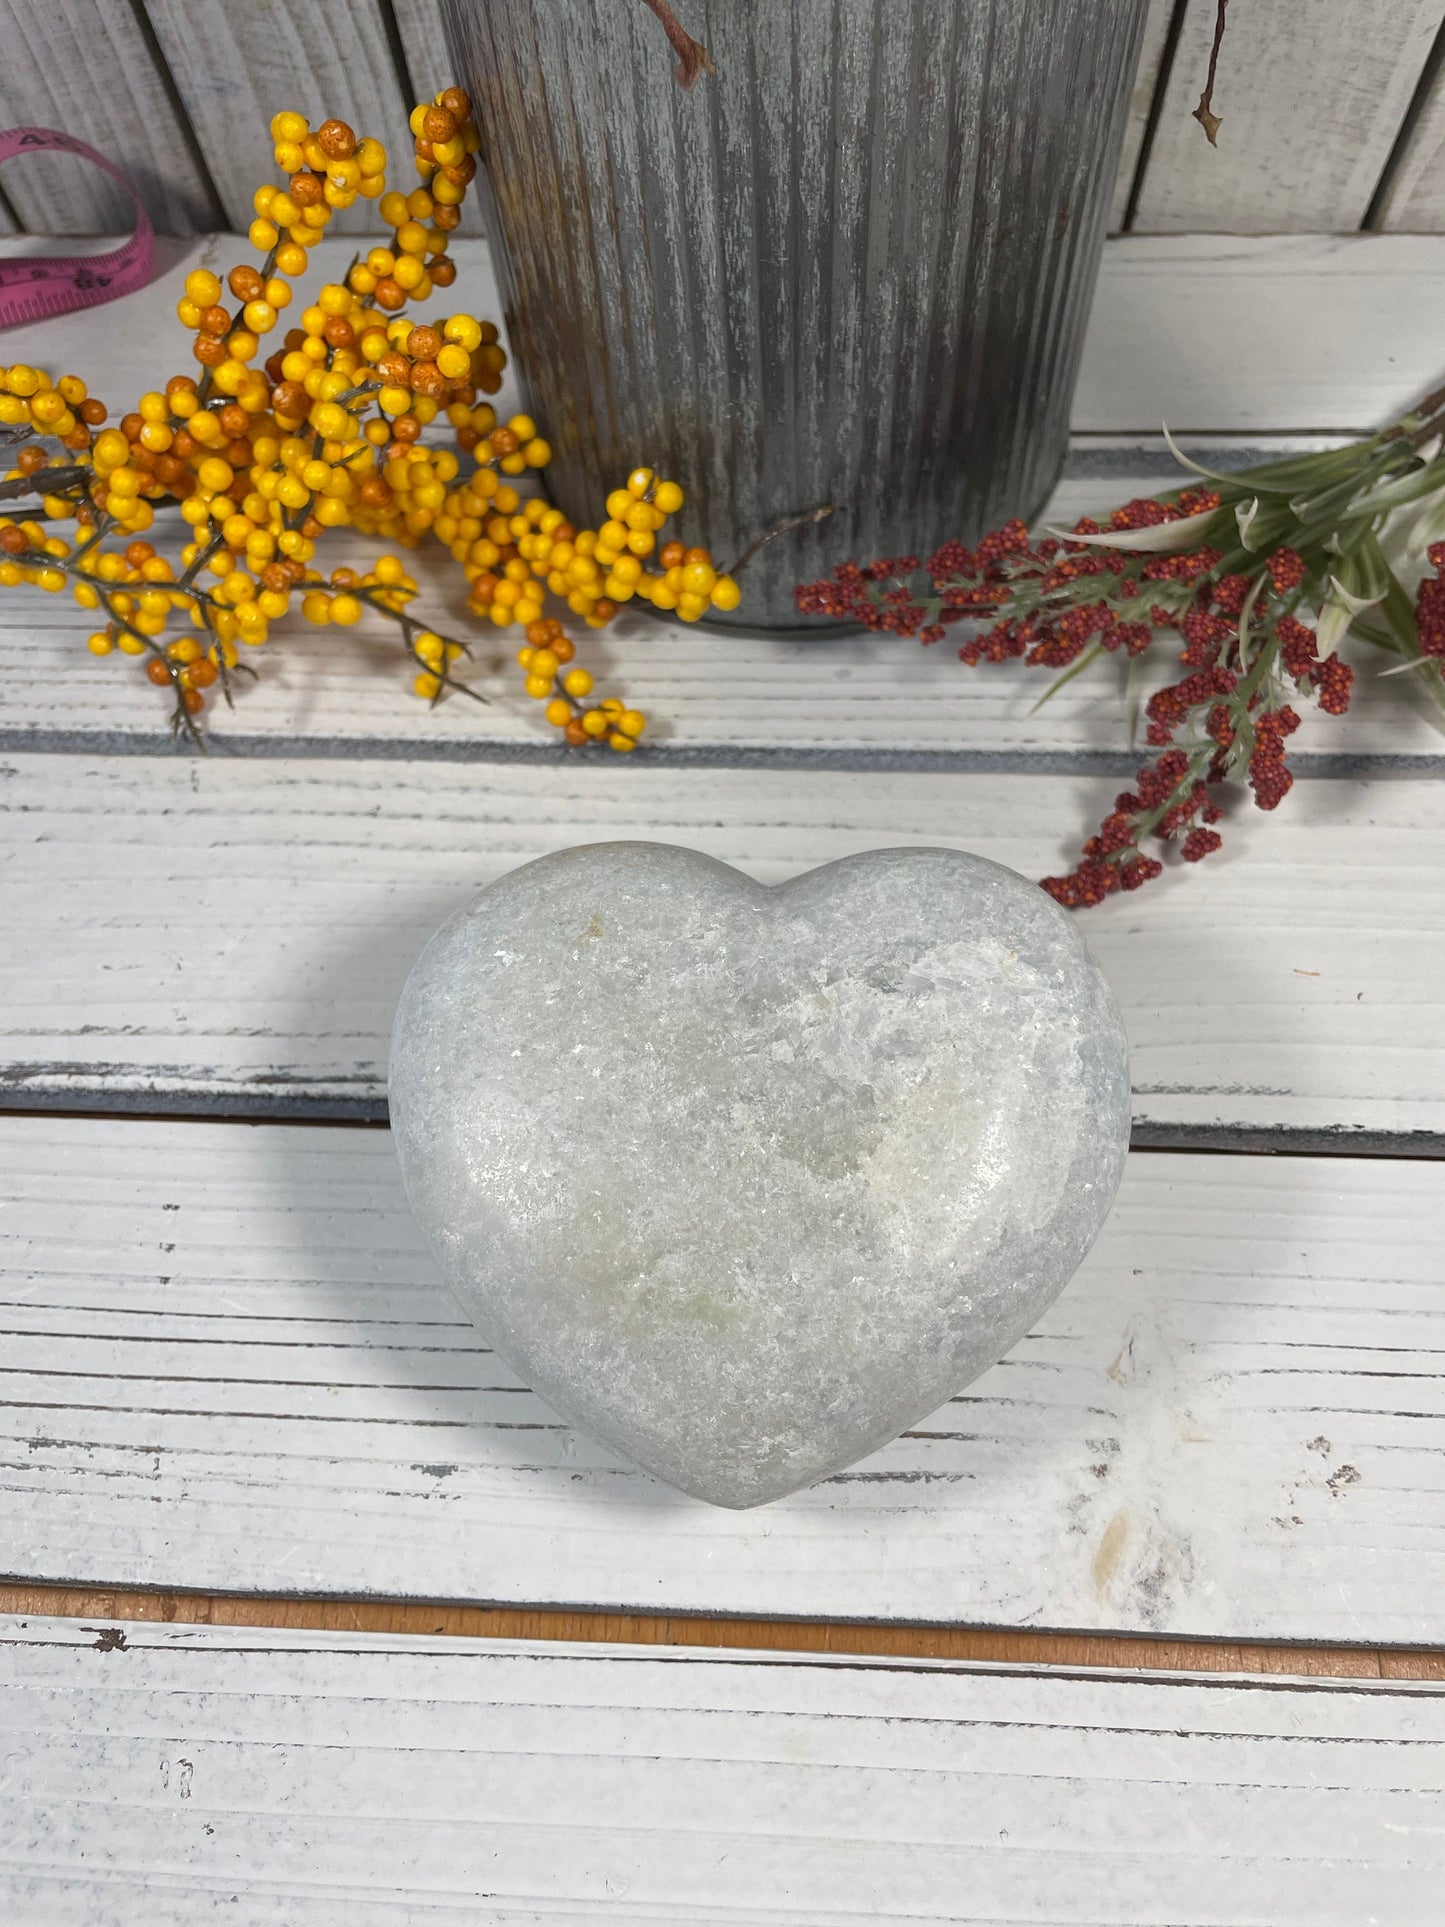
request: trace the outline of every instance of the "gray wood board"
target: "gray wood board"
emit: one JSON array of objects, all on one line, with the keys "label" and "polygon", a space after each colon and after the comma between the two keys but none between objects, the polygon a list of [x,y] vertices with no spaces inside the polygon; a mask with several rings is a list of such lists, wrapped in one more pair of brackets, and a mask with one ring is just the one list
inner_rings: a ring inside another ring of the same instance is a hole
[{"label": "gray wood board", "polygon": [[1213,109],[1223,120],[1214,148],[1191,115],[1204,87],[1217,0],[1188,0],[1182,29],[1160,105],[1155,136],[1134,225],[1139,232],[1203,230],[1254,233],[1357,229],[1364,218],[1395,144],[1443,18],[1439,0],[1279,0],[1231,9],[1218,67]]},{"label": "gray wood board", "polygon": [[[0,76],[0,125],[52,127],[87,141],[122,171],[138,193],[155,227],[162,233],[190,234],[212,228],[222,216],[206,177],[193,158],[185,122],[154,59],[134,8],[124,0],[14,0],[6,9]],[[0,186],[23,226],[39,234],[70,235],[114,232],[131,227],[134,213],[126,195],[94,165],[67,154],[20,156],[0,169]],[[5,334],[6,360],[24,357],[17,330]],[[37,328],[49,335],[56,323],[46,320]]]},{"label": "gray wood board", "polygon": [[[326,6],[286,4],[286,0],[205,0],[144,0],[145,8],[212,173],[230,226],[244,232],[253,218],[252,196],[264,182],[279,182],[268,125],[278,111],[291,108],[306,115],[314,128],[332,116],[349,122],[359,135],[382,139],[389,155],[388,181],[408,192],[416,183],[407,117],[411,105],[402,98],[378,0],[329,0]],[[384,230],[375,202],[359,199],[351,209],[333,213],[330,231],[338,235],[379,234]]]}]

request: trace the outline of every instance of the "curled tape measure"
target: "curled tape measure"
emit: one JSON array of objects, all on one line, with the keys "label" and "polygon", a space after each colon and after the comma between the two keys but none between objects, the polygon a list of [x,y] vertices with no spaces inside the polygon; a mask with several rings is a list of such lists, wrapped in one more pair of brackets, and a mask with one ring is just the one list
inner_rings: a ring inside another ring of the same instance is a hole
[{"label": "curled tape measure", "polygon": [[51,257],[25,256],[0,259],[0,328],[100,304],[143,287],[153,277],[155,254],[153,229],[141,203],[124,175],[106,158],[86,144],[58,130],[24,127],[0,131],[0,163],[22,154],[58,151],[71,153],[100,167],[123,188],[137,212],[134,232],[120,248],[98,255]]}]

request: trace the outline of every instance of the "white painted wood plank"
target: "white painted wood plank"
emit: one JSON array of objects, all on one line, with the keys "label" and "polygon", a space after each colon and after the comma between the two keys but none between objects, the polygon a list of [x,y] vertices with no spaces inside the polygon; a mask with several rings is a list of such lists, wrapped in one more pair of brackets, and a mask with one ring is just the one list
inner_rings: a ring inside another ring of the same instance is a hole
[{"label": "white painted wood plank", "polygon": [[[1256,433],[1375,429],[1402,414],[1445,374],[1436,318],[1444,292],[1445,249],[1437,237],[1408,235],[1139,236],[1110,241],[1093,309],[1073,418],[1075,431],[1155,431],[1162,418],[1176,431]],[[1197,124],[1189,124],[1208,153]]]},{"label": "white painted wood plank", "polygon": [[1111,207],[1110,228],[1117,232],[1123,227],[1131,196],[1150,114],[1161,77],[1162,61],[1177,0],[1149,0],[1140,59],[1130,100],[1128,117]]},{"label": "white painted wood plank", "polygon": [[[1445,298],[1445,237],[1373,234],[1350,236],[1119,236],[1107,243],[1073,412],[1076,433],[1156,435],[1161,419],[1183,433],[1262,435],[1370,431],[1407,409],[1442,374],[1435,316]],[[227,266],[246,245],[234,237],[210,235],[178,254],[150,287],[109,306],[6,331],[7,356],[85,370],[97,391],[122,411],[157,378],[156,343],[181,341],[174,310],[186,274],[196,265]],[[498,319],[498,295],[485,240],[463,238],[452,249],[459,270],[454,300]],[[341,239],[317,245],[315,281],[341,273],[353,250]],[[0,243],[0,251],[36,245],[25,240]]]},{"label": "white painted wood plank", "polygon": [[124,1650],[98,1652],[96,1629],[35,1619],[10,1623],[1,1661],[17,1783],[0,1817],[1,1887],[14,1918],[59,1927],[181,1927],[204,1917],[356,1927],[460,1918],[483,1927],[612,1922],[665,1927],[844,1927],[863,1919],[993,1927],[1024,1920],[1054,1927],[1235,1927],[1245,1919],[1285,1927],[1433,1927],[1445,1861],[1438,1822],[1445,1726],[1440,1688],[1420,1684],[1038,1673],[1017,1669],[588,1648],[133,1627]]},{"label": "white painted wood plank", "polygon": [[1435,233],[1445,229],[1445,64],[1436,72],[1427,97],[1394,170],[1380,214],[1379,225],[1387,231]]},{"label": "white painted wood plank", "polygon": [[[1108,254],[1078,411],[1092,430],[1148,425],[1165,408],[1177,424],[1242,430],[1254,420],[1276,437],[1283,423],[1360,426],[1403,406],[1436,372],[1433,315],[1445,295],[1445,241],[1406,239],[1222,243],[1195,239],[1116,242]],[[1054,754],[1086,749],[1128,755],[1126,708],[1114,672],[1076,679],[1036,715],[1031,712],[1048,679],[1017,665],[963,671],[949,650],[867,638],[824,644],[718,637],[637,613],[585,645],[590,659],[658,720],[654,740],[697,751],[731,747]],[[463,755],[546,740],[496,632],[485,631],[478,687],[495,699],[486,711],[456,698],[433,711],[416,701],[383,624],[342,637],[297,623],[256,661],[262,677],[216,725],[219,733],[284,750],[324,739]],[[0,730],[5,741],[163,741],[165,704],[126,659],[93,660],[82,647],[90,621],[65,600],[17,590],[0,597]],[[85,372],[95,389],[121,410],[155,379],[154,338],[175,335],[171,307],[185,272],[199,260],[224,270],[237,244],[213,235],[110,318],[84,314],[7,334],[7,353]],[[1305,754],[1440,757],[1445,741],[1405,677],[1377,681],[1366,653],[1357,704],[1342,721],[1314,721]],[[1049,515],[1070,518],[1175,480],[1158,441],[1132,446],[1083,437]],[[429,605],[460,631],[469,625],[450,561],[421,553]],[[487,252],[476,243],[460,248],[461,287],[484,313],[498,308]],[[1301,358],[1300,333],[1321,313],[1341,340]],[[346,243],[318,248],[327,272],[345,265]],[[349,538],[331,538],[332,561],[365,555]],[[1244,354],[1240,316],[1252,317],[1258,340]],[[1213,458],[1245,459],[1225,446]]]},{"label": "white painted wood plank", "polygon": [[[216,211],[207,185],[192,159],[183,127],[130,4],[95,5],[92,0],[15,0],[5,10],[4,53],[0,63],[0,124],[56,127],[88,142],[122,170],[139,193],[158,232],[188,234],[214,226]],[[10,160],[0,174],[5,194],[26,227],[41,234],[92,234],[130,228],[133,210],[121,191],[95,167],[64,154]]]},{"label": "white painted wood plank", "polygon": [[[1177,432],[1256,435],[1370,431],[1403,411],[1442,376],[1436,316],[1445,297],[1445,238],[1429,235],[1219,237],[1218,235],[1119,236],[1107,243],[1074,407],[1076,433],[1156,433],[1162,418]],[[94,388],[121,411],[156,380],[158,344],[185,345],[174,311],[186,273],[196,265],[227,267],[245,242],[214,234],[193,242],[150,287],[107,307],[6,331],[6,356],[95,372]],[[459,270],[453,300],[499,319],[495,280],[484,240],[463,237],[451,248]],[[342,239],[318,244],[314,281],[340,274],[354,249]]]},{"label": "white painted wood plank", "polygon": [[[0,1087],[31,1102],[102,1093],[106,1104],[186,1101],[221,1106],[380,1106],[391,1012],[405,974],[429,932],[479,886],[531,856],[579,842],[636,837],[695,846],[771,881],[864,848],[908,844],[966,846],[1033,876],[1057,870],[1111,803],[1116,779],[670,768],[613,758],[559,767],[77,756],[18,756],[0,763],[0,851],[8,913],[0,933]],[[1149,1129],[1439,1132],[1445,1128],[1445,1036],[1438,948],[1445,925],[1445,825],[1432,781],[1305,782],[1270,820],[1246,807],[1227,825],[1228,851],[1088,914],[1088,934],[1111,976],[1132,1036],[1136,1124]]]},{"label": "white painted wood plank", "polygon": [[1224,232],[1351,231],[1360,227],[1445,13],[1439,0],[1270,0],[1270,4],[1232,9],[1219,62],[1213,109],[1224,120],[1214,149],[1191,114],[1204,86],[1217,0],[1189,0],[1136,216],[1136,231],[1214,230]]},{"label": "white painted wood plank", "polygon": [[842,1476],[755,1514],[722,1512],[681,1499],[564,1425],[492,1355],[439,1280],[405,1205],[385,1132],[184,1122],[0,1118],[0,1537],[6,1574],[66,1583],[1094,1630],[1249,1639],[1438,1644],[1445,1637],[1444,1298],[1438,1257],[1445,1170],[1441,1163],[1132,1154],[1117,1207],[1075,1281],[1008,1358],[912,1432]]},{"label": "white painted wood plank", "polygon": [[[913,641],[868,636],[813,642],[709,630],[628,611],[600,639],[583,630],[580,659],[652,719],[648,742],[668,755],[784,751],[881,756],[1057,758],[1081,751],[1109,755],[1130,774],[1143,752],[1130,742],[1125,664],[1103,664],[1036,707],[1055,675],[1016,664],[963,668],[950,645],[926,650]],[[212,702],[204,723],[219,751],[405,753],[467,759],[513,752],[544,753],[556,740],[523,690],[510,640],[467,616],[462,578],[449,557],[435,544],[414,557],[424,608],[438,627],[476,642],[466,678],[488,707],[453,696],[435,709],[412,694],[412,676],[394,628],[377,616],[342,634],[293,621],[263,651],[247,654],[258,680],[238,680],[232,711]],[[0,742],[7,747],[170,747],[170,703],[130,658],[92,658],[84,646],[94,620],[62,597],[12,590],[0,597]],[[1354,704],[1342,720],[1309,715],[1300,768],[1319,758],[1422,759],[1445,765],[1445,740],[1436,711],[1411,678],[1381,675],[1396,660],[1361,644],[1353,651],[1361,673]],[[1152,453],[1084,447],[1044,518],[1066,519],[1173,483],[1176,474]],[[327,538],[328,564],[370,565],[379,545],[348,534]],[[1177,675],[1176,652],[1162,647],[1139,692]]]},{"label": "white painted wood plank", "polygon": [[[377,0],[330,0],[326,6],[293,6],[285,0],[207,0],[144,0],[144,5],[209,163],[228,221],[241,232],[250,224],[255,188],[278,177],[268,130],[272,115],[285,108],[303,112],[314,126],[333,116],[386,143],[397,183],[407,192],[415,183],[407,118]],[[383,231],[375,203],[359,199],[352,208],[332,215],[332,232],[346,235]]]}]

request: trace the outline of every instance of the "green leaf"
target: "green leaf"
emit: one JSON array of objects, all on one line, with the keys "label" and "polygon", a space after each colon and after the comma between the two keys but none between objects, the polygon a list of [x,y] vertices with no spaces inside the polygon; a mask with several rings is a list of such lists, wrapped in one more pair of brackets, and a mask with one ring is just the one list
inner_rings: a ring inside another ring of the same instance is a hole
[{"label": "green leaf", "polygon": [[1061,674],[1031,707],[1029,715],[1037,714],[1040,709],[1071,680],[1086,669],[1104,653],[1101,646],[1097,642]]}]

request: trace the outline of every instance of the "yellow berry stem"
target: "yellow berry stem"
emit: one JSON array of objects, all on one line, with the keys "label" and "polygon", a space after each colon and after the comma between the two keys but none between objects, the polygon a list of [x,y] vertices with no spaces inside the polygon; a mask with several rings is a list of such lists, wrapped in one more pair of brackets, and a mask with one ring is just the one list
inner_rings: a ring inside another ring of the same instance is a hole
[{"label": "yellow berry stem", "polygon": [[[491,703],[489,698],[469,685],[451,676],[443,664],[435,667],[417,652],[416,637],[429,626],[412,619],[405,610],[392,608],[373,591],[362,586],[352,591],[366,606],[381,613],[400,627],[408,655],[421,671],[433,677],[439,686],[428,702],[434,708],[444,688],[466,695],[486,707]],[[470,659],[472,652],[467,642],[450,636],[441,636],[442,642],[460,648]]]},{"label": "yellow berry stem", "polygon": [[[21,524],[0,515],[0,586],[70,587],[78,604],[109,619],[90,639],[91,652],[145,655],[153,679],[177,695],[176,727],[200,744],[194,719],[213,683],[229,704],[240,645],[259,646],[298,597],[305,620],[348,627],[370,606],[398,624],[420,695],[435,701],[453,689],[487,700],[448,670],[467,645],[428,628],[406,608],[418,589],[397,556],[384,554],[364,576],[343,566],[326,578],[312,565],[322,535],[343,525],[409,550],[428,537],[443,542],[468,575],[470,608],[497,627],[545,632],[526,686],[570,744],[632,749],[647,720],[612,697],[598,698],[560,622],[542,617],[547,594],[556,594],[594,629],[637,594],[694,621],[708,606],[735,607],[737,585],[720,579],[707,550],[671,544],[668,581],[646,569],[659,527],[682,505],[682,489],[639,467],[597,530],[574,530],[558,508],[511,485],[548,465],[553,451],[528,415],[501,424],[485,397],[498,393],[506,361],[497,326],[466,313],[415,323],[402,310],[456,280],[446,249],[476,167],[481,142],[466,94],[448,87],[411,114],[419,187],[387,191],[385,148],[334,119],[316,128],[290,109],[275,115],[270,130],[281,181],[257,188],[250,238],[260,264],[190,270],[177,308],[200,368],[142,396],[116,424],[78,376],[0,366],[0,449],[24,443],[0,498],[39,498],[40,509]],[[361,197],[376,200],[391,242],[355,253],[341,281],[328,282],[266,348],[332,214]],[[190,532],[175,562],[144,539],[160,506],[176,505]],[[48,534],[37,517],[74,523],[78,547]],[[450,446],[425,437],[430,423],[445,420],[456,433]]]}]

